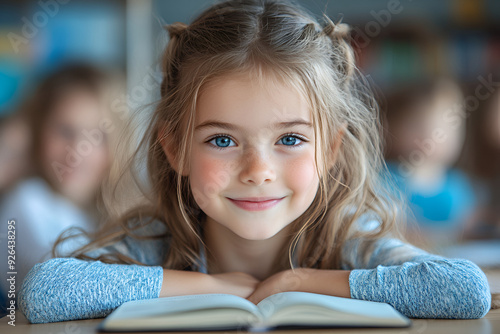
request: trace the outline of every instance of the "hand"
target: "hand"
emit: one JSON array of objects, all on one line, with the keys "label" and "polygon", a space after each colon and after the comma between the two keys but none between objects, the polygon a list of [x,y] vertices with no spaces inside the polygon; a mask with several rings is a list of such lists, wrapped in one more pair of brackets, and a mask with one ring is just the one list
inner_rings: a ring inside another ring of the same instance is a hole
[{"label": "hand", "polygon": [[293,291],[298,291],[328,295],[346,298],[351,298],[350,292],[349,279],[350,271],[346,270],[330,270],[307,268],[298,268],[293,271],[290,269],[280,272],[259,283],[254,292],[247,299],[255,304],[259,303],[260,301],[269,296],[280,292]]},{"label": "hand", "polygon": [[291,291],[301,291],[302,283],[310,277],[314,269],[304,268],[298,268],[293,271],[290,269],[276,273],[258,284],[255,290],[247,299],[257,305],[260,301],[269,296],[280,292]]},{"label": "hand", "polygon": [[260,281],[254,277],[250,275],[243,272],[231,272],[227,273],[214,274],[209,275],[212,283],[211,288],[212,293],[222,293],[233,294],[241,297],[246,299],[248,297],[253,293]]}]

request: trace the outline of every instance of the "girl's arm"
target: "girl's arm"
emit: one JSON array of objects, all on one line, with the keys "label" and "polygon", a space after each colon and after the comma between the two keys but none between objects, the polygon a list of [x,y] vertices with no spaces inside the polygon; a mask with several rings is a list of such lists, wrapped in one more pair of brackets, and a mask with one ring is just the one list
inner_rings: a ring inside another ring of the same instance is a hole
[{"label": "girl's arm", "polygon": [[104,317],[117,307],[126,301],[144,299],[156,298],[161,287],[162,277],[162,266],[148,266],[113,264],[106,264],[99,261],[86,261],[73,258],[54,258],[34,266],[27,275],[20,290],[18,298],[19,308],[31,323],[43,323],[72,320]]},{"label": "girl's arm", "polygon": [[[7,261],[7,252],[0,262],[0,271],[4,274],[8,272],[16,272],[15,296],[17,296],[22,282],[31,268],[38,263],[50,259],[52,244],[60,233],[72,224],[87,229],[86,222],[83,214],[65,199],[52,193],[45,181],[38,178],[32,178],[20,182],[1,199],[0,206],[0,245],[11,245],[11,258],[14,262],[14,270],[9,269],[9,265]],[[0,282],[1,293],[5,296],[10,288],[7,281],[3,279]]]},{"label": "girl's arm", "polygon": [[[164,277],[169,278],[169,270],[164,270],[161,265],[168,246],[168,240],[138,240],[127,237],[112,247],[99,250],[93,254],[114,251],[118,251],[146,264],[148,266],[116,264],[108,264],[97,261],[86,261],[73,258],[55,258],[35,265],[29,272],[20,289],[18,298],[19,308],[31,323],[42,323],[71,320],[104,317],[117,307],[126,301],[155,298],[159,297]],[[182,284],[187,281],[200,283],[191,287],[193,292],[198,287],[204,287],[204,280],[207,275],[197,272],[186,272],[181,273],[175,272],[177,279],[168,280],[169,288],[175,290],[177,286],[182,290]],[[161,222],[154,222],[143,230],[147,233],[155,234],[163,228]]]},{"label": "girl's arm", "polygon": [[487,279],[483,272],[471,261],[459,259],[449,259],[431,254],[396,239],[387,238],[374,241],[369,241],[360,239],[349,241],[343,249],[343,263],[344,269],[352,269],[348,279],[352,298],[383,302],[390,304],[402,313],[410,317],[419,318],[477,319],[482,317],[489,311],[491,303],[491,295]]}]

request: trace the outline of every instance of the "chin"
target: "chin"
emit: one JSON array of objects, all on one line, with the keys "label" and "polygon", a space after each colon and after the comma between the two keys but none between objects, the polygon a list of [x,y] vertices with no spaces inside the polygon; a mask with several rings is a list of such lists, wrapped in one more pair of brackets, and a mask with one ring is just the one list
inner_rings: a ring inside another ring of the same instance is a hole
[{"label": "chin", "polygon": [[280,230],[272,229],[261,228],[257,228],[257,230],[251,231],[241,231],[241,233],[238,233],[238,231],[233,230],[233,232],[242,238],[248,240],[258,241],[262,240],[266,240],[276,235]]}]

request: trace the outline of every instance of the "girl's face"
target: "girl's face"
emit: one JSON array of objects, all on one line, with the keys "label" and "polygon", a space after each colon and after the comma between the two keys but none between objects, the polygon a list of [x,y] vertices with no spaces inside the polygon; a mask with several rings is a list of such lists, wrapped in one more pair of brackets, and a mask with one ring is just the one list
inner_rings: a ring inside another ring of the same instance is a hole
[{"label": "girl's face", "polygon": [[[453,165],[459,157],[463,144],[465,133],[465,122],[459,118],[459,123],[455,118],[459,117],[461,110],[457,109],[458,101],[447,96],[440,96],[430,101],[424,101],[418,106],[414,107],[411,111],[407,111],[408,115],[396,123],[392,131],[394,138],[393,148],[398,154],[407,157],[416,152],[420,152],[424,154],[425,162],[441,165],[447,167]],[[450,115],[458,115],[451,119]]]},{"label": "girl's face", "polygon": [[[101,182],[109,163],[109,155],[105,135],[98,126],[103,116],[102,107],[98,99],[89,93],[78,91],[74,91],[68,95],[57,104],[43,126],[42,134],[41,161],[45,174],[62,194],[79,204],[86,204],[95,194]],[[89,132],[95,135],[89,137]],[[100,139],[97,133],[101,134]]]},{"label": "girl's face", "polygon": [[200,207],[207,215],[207,219],[222,225],[240,237],[249,240],[264,240],[273,236],[301,215],[313,202],[319,186],[319,180],[316,170],[314,133],[309,106],[303,96],[292,89],[280,84],[258,85],[247,75],[237,74],[225,78],[206,87],[199,97],[195,120],[195,129],[190,160],[189,179],[194,198]]}]

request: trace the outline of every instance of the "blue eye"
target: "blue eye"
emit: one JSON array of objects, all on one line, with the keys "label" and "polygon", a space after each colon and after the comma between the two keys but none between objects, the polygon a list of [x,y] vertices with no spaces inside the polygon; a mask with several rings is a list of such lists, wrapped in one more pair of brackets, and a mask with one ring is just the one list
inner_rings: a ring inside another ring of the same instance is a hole
[{"label": "blue eye", "polygon": [[[229,135],[220,134],[205,142],[210,144],[214,148],[222,150],[229,147],[237,146],[235,142],[231,138]],[[295,134],[290,134],[286,134],[281,138],[280,138],[276,144],[283,145],[292,148],[297,148],[302,146],[303,142],[309,141]]]},{"label": "blue eye", "polygon": [[227,136],[218,136],[208,141],[217,147],[218,148],[226,148],[224,147],[235,146],[229,144],[233,141]]},{"label": "blue eye", "polygon": [[[297,137],[298,136],[290,135],[286,135],[279,140],[279,142],[283,143],[283,145],[288,146],[299,146],[302,141],[303,140]],[[298,140],[298,144],[297,142]]]}]

